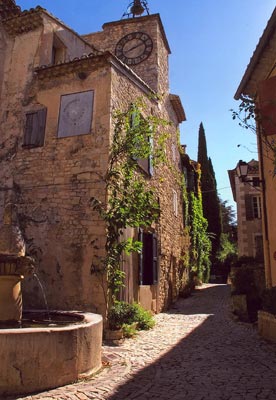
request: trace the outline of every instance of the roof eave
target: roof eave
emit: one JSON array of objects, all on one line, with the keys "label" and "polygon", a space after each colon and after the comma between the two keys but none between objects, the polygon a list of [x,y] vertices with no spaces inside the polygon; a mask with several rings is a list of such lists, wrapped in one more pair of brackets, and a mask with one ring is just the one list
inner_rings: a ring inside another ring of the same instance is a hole
[{"label": "roof eave", "polygon": [[268,41],[276,27],[276,6],[273,12],[261,37],[252,56],[244,74],[242,79],[234,96],[234,100],[239,100],[242,94],[251,94],[247,92],[246,87],[251,76],[263,52],[266,45],[267,45]]}]

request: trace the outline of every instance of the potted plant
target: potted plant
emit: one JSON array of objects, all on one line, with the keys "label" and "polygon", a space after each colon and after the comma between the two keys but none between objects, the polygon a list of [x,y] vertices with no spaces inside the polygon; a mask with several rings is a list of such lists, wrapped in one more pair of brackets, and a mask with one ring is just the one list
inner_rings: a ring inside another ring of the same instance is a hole
[{"label": "potted plant", "polygon": [[108,313],[108,329],[105,330],[105,339],[112,340],[118,340],[124,337],[131,337],[135,335],[138,330],[145,330],[149,329],[153,327],[155,323],[151,313],[143,308],[143,307],[136,303],[131,304],[126,302],[120,301],[116,301],[110,309]]}]

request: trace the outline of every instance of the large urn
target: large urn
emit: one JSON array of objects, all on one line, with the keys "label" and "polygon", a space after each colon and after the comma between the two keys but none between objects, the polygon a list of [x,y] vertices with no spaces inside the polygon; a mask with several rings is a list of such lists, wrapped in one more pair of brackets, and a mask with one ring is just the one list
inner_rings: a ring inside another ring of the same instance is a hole
[{"label": "large urn", "polygon": [[32,258],[25,255],[25,243],[19,227],[17,223],[17,219],[15,215],[13,206],[10,202],[5,208],[4,213],[3,223],[0,227],[0,323],[15,323],[20,321],[22,317],[22,303],[21,282],[24,277],[24,275],[32,272],[34,268],[34,261]]}]

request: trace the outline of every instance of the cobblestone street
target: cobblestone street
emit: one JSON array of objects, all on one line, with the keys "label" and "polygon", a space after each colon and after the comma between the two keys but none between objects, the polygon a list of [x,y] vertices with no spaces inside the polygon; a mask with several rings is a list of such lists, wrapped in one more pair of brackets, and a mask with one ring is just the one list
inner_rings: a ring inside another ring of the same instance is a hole
[{"label": "cobblestone street", "polygon": [[134,399],[139,400],[153,399],[166,400],[256,400],[276,400],[276,345],[270,344],[259,338],[256,328],[249,324],[240,323],[234,320],[229,310],[229,288],[225,285],[204,285],[188,299],[180,299],[169,312],[156,315],[156,325],[153,330],[141,332],[136,338],[126,340],[118,346],[103,346],[103,354],[104,368],[98,374],[88,381],[82,382],[30,396],[13,398],[23,400],[50,400],[54,399],[67,400],[107,399],[112,400]]}]

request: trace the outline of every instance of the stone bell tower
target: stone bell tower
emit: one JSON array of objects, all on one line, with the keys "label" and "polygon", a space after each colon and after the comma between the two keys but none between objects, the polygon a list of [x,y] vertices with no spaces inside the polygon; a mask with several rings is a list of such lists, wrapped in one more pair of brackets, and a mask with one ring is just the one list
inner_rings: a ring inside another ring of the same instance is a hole
[{"label": "stone bell tower", "polygon": [[103,26],[103,31],[84,36],[88,41],[101,51],[108,51],[115,55],[120,61],[132,70],[157,93],[168,93],[168,57],[170,50],[162,22],[159,14],[150,14],[147,1],[136,0],[129,4],[128,10],[123,15],[122,19],[118,21],[105,23]]}]

